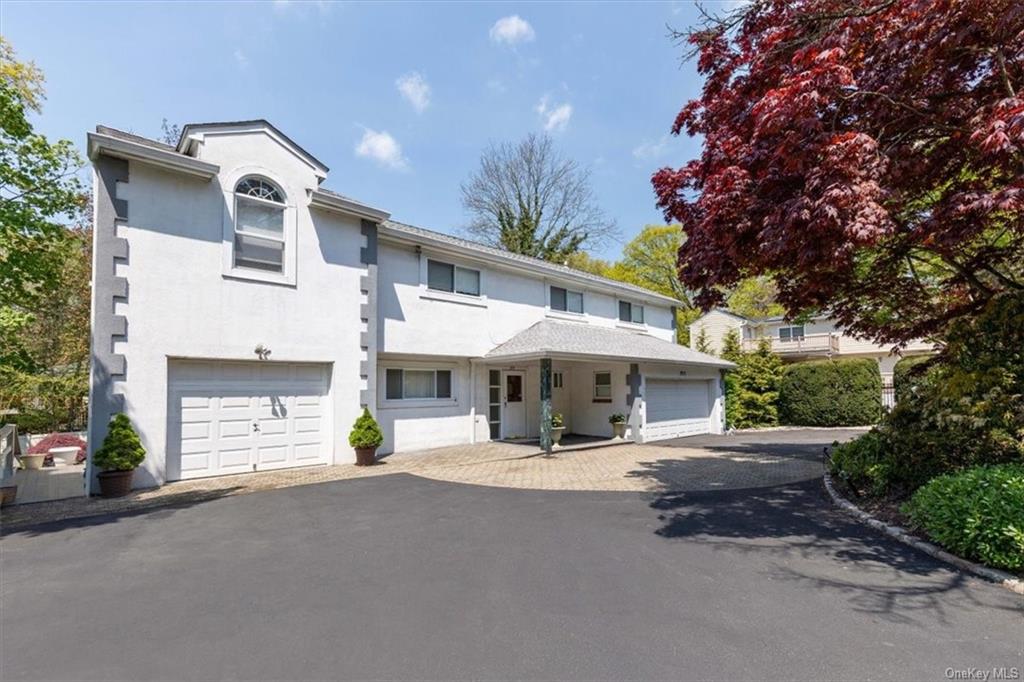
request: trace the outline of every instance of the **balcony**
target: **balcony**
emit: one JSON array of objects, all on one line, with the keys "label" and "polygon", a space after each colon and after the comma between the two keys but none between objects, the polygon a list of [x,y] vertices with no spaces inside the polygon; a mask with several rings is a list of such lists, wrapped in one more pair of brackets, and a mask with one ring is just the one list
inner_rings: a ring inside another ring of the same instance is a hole
[{"label": "balcony", "polygon": [[[839,338],[837,334],[825,333],[809,334],[789,340],[782,340],[777,337],[768,337],[771,344],[771,349],[774,353],[784,356],[807,355],[820,355],[824,356],[839,353]],[[744,339],[742,343],[743,350],[748,351],[756,350],[761,339]]]}]

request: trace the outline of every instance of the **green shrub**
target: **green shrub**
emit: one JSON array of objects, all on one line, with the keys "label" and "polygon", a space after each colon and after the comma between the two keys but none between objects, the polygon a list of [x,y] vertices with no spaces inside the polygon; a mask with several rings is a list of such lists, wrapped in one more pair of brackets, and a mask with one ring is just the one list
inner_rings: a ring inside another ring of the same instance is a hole
[{"label": "green shrub", "polygon": [[620,413],[616,413],[609,416],[608,420],[610,424],[619,424],[626,423],[627,419],[626,415]]},{"label": "green shrub", "polygon": [[982,562],[990,566],[1017,571],[1024,570],[1024,463],[977,467],[937,477],[919,489],[902,509],[916,526],[925,531],[931,539],[957,555]]},{"label": "green shrub", "polygon": [[881,398],[882,384],[877,362],[870,359],[845,359],[796,363],[785,368],[779,387],[779,416],[782,423],[803,426],[820,426],[827,427],[867,425],[877,423],[883,414]]},{"label": "green shrub", "polygon": [[725,387],[726,422],[729,428],[754,428],[764,426],[774,426],[778,424],[778,388],[783,366],[780,358],[771,351],[770,342],[763,338],[754,352],[738,352],[738,340],[732,342],[727,335],[723,356],[737,364],[736,368],[726,374]]},{"label": "green shrub", "polygon": [[895,365],[893,372],[893,379],[894,393],[896,402],[904,401],[911,398],[916,388],[926,380],[926,370],[933,361],[933,356],[911,356],[900,359]]},{"label": "green shrub", "polygon": [[355,448],[375,448],[380,446],[383,441],[383,434],[378,424],[372,416],[367,408],[364,408],[363,412],[357,419],[354,424],[349,436],[349,445]]},{"label": "green shrub", "polygon": [[829,464],[831,473],[845,482],[856,491],[863,491],[872,496],[880,496],[889,493],[894,468],[896,464],[881,433],[875,428],[853,440],[843,443],[835,443],[832,448]]},{"label": "green shrub", "polygon": [[135,469],[144,459],[146,453],[135,430],[127,416],[123,414],[116,414],[108,426],[108,431],[102,445],[93,455],[93,464],[106,471],[125,471]]}]

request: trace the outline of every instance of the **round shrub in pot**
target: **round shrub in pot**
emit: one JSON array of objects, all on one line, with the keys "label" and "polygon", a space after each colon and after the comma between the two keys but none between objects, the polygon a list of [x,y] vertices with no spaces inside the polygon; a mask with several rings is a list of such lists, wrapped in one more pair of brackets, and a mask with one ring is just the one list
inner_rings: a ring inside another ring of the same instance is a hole
[{"label": "round shrub in pot", "polygon": [[368,466],[376,463],[376,449],[383,443],[383,434],[378,424],[374,419],[367,408],[364,408],[362,415],[356,420],[349,436],[349,443],[356,451],[356,466]]},{"label": "round shrub in pot", "polygon": [[120,497],[128,494],[131,490],[134,471],[144,459],[146,453],[136,432],[127,416],[123,414],[116,414],[108,427],[108,431],[102,445],[93,455],[93,463],[102,470],[98,476],[102,497]]}]

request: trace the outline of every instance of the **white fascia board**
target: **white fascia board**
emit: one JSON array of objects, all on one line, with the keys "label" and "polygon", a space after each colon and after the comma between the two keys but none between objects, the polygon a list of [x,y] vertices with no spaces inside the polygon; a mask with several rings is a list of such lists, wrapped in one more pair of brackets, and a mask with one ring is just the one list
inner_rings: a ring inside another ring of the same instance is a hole
[{"label": "white fascia board", "polygon": [[548,358],[553,360],[570,361],[597,362],[619,361],[626,363],[641,363],[668,364],[705,367],[718,369],[731,370],[737,366],[733,363],[728,361],[706,362],[687,360],[662,359],[627,356],[557,352],[539,351],[492,357],[471,358],[470,362],[482,364],[499,364],[513,362],[523,362]]},{"label": "white fascia board", "polygon": [[99,133],[88,133],[88,157],[94,160],[101,154],[157,166],[167,170],[183,173],[209,180],[219,173],[219,166],[173,152],[159,149]]},{"label": "white fascia board", "polygon": [[647,290],[640,291],[609,281],[598,281],[518,259],[507,258],[481,250],[467,248],[425,235],[412,235],[406,232],[391,229],[385,225],[380,225],[378,235],[382,240],[428,247],[437,252],[448,253],[456,257],[468,258],[494,264],[513,271],[525,270],[546,278],[574,284],[613,295],[623,299],[641,302],[649,302],[678,307],[682,303],[676,299]]},{"label": "white fascia board", "polygon": [[313,207],[366,219],[378,223],[389,219],[391,213],[317,190],[310,190],[310,205]]}]

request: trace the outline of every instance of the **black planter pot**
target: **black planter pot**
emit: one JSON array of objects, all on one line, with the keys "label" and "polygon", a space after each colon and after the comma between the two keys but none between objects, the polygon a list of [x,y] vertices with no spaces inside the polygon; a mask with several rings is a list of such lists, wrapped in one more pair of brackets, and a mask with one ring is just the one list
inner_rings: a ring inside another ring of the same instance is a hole
[{"label": "black planter pot", "polygon": [[134,469],[125,471],[105,471],[98,474],[101,496],[105,498],[114,498],[126,496],[131,492]]}]

